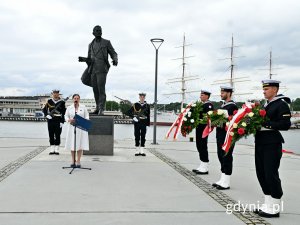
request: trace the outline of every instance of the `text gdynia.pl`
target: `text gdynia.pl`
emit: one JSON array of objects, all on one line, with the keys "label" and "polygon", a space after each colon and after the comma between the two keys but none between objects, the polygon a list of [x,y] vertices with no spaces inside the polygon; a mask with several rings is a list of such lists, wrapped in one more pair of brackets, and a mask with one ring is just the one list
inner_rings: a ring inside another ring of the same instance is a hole
[{"label": "text gdynia.pl", "polygon": [[[241,203],[239,200],[237,203],[233,204],[227,204],[226,207],[226,213],[228,214],[232,214],[234,212],[240,212],[245,213],[247,211],[253,211],[257,209],[259,210],[262,206],[259,201],[255,204],[256,203]],[[281,203],[277,205],[273,205],[273,210],[276,211],[283,211],[283,201],[281,201]]]}]

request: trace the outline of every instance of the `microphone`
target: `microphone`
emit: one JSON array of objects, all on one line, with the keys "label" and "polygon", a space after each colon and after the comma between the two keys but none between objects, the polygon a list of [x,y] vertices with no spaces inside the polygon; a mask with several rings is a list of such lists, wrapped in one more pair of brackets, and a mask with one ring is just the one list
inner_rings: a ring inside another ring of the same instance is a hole
[{"label": "microphone", "polygon": [[74,101],[74,106],[76,109],[77,104],[78,106],[78,101]]}]

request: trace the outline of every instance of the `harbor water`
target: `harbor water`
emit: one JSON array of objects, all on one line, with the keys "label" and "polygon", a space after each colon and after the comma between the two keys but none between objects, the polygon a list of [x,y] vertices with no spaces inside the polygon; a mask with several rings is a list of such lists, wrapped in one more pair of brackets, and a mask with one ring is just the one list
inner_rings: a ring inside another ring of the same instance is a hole
[{"label": "harbor water", "polygon": [[[45,145],[49,144],[48,143],[48,139],[47,122],[33,122],[11,121],[0,121],[0,138],[10,138],[15,137],[35,139],[45,139]],[[286,142],[283,145],[283,149],[287,150],[292,151],[296,154],[300,154],[300,130],[294,129],[295,130],[283,131],[281,132]],[[134,139],[133,130],[133,124],[114,124],[114,139],[119,140]],[[156,137],[157,141],[166,139],[164,138],[169,128],[168,126],[157,126],[157,133]],[[146,138],[149,144],[153,138],[153,126],[148,127]],[[250,145],[254,145],[254,138],[251,136],[246,139],[239,140],[239,143]],[[178,135],[178,141],[189,141],[189,137],[195,137],[195,133],[191,133],[187,138],[181,136],[181,134]],[[209,142],[215,142],[215,131],[209,135]],[[64,139],[66,135],[66,129],[64,125],[62,133],[62,139]],[[168,139],[172,140],[172,136]]]}]

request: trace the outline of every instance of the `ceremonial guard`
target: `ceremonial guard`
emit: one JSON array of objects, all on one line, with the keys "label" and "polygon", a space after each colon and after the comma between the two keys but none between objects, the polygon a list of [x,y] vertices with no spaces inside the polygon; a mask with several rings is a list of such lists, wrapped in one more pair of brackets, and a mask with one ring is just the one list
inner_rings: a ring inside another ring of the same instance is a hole
[{"label": "ceremonial guard", "polygon": [[66,109],[64,100],[60,98],[59,90],[53,90],[52,93],[52,98],[48,100],[43,109],[44,114],[47,119],[49,137],[50,147],[50,155],[54,154],[59,155],[59,146],[61,142],[61,138],[60,137],[64,121],[64,117]]},{"label": "ceremonial guard", "polygon": [[255,136],[255,161],[257,177],[265,197],[265,202],[259,210],[254,211],[263,217],[279,217],[281,208],[281,198],[283,194],[281,183],[278,172],[282,155],[282,144],[284,140],[279,130],[288,130],[291,124],[290,120],[291,116],[289,105],[291,101],[289,98],[282,95],[277,95],[280,81],[272,80],[262,80],[264,98],[268,100],[267,101],[264,106],[266,113],[267,120],[260,131],[257,132]]},{"label": "ceremonial guard", "polygon": [[134,125],[135,144],[136,150],[135,156],[147,156],[144,152],[146,138],[145,140],[147,126],[150,126],[150,107],[146,101],[145,100],[146,93],[139,93],[139,99],[140,101],[133,104],[128,113],[129,116],[133,119]]},{"label": "ceremonial guard", "polygon": [[[199,167],[197,169],[193,169],[192,171],[197,174],[202,174],[200,175],[208,174],[208,163],[209,161],[207,144],[208,136],[204,138],[202,138],[202,134],[204,130],[207,125],[205,124],[199,124],[197,128],[196,129],[196,146],[199,153],[200,163]],[[200,114],[200,119],[203,119],[203,114],[205,114],[209,111],[213,110],[213,105],[209,100],[211,94],[212,93],[206,90],[201,90],[201,92],[200,99],[203,105],[203,110]]]},{"label": "ceremonial guard", "polygon": [[[226,125],[224,124],[217,127],[216,131],[217,147],[218,158],[220,162],[221,166],[221,172],[222,172],[220,180],[215,183],[213,183],[213,186],[220,190],[223,190],[230,189],[230,177],[232,173],[233,161],[233,155],[232,157],[234,146],[229,149],[228,153],[224,153],[226,152],[222,149],[225,139],[226,135]],[[232,87],[225,86],[221,86],[221,98],[223,101],[223,103],[219,109],[226,110],[228,114],[228,116],[232,116],[233,115],[235,110],[239,110],[236,104],[232,99],[231,101],[233,91]]]}]

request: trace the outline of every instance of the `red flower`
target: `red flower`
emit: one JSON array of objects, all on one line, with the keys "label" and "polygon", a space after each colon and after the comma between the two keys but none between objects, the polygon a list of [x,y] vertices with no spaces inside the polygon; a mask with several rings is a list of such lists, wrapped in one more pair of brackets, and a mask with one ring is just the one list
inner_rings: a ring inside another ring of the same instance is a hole
[{"label": "red flower", "polygon": [[234,116],[228,116],[228,120],[231,121],[233,117]]},{"label": "red flower", "polygon": [[254,105],[256,106],[260,106],[260,102],[258,102],[256,101]]},{"label": "red flower", "polygon": [[241,135],[245,134],[245,129],[243,128],[239,128],[237,132],[238,132],[239,135]]},{"label": "red flower", "polygon": [[190,126],[188,126],[188,129],[191,130],[193,128]]},{"label": "red flower", "polygon": [[234,110],[233,113],[234,116],[238,111],[239,110]]},{"label": "red flower", "polygon": [[252,112],[251,108],[248,108],[248,106],[245,110],[246,113],[248,113]]},{"label": "red flower", "polygon": [[260,110],[259,111],[260,116],[265,117],[266,113],[266,111],[262,109]]}]

